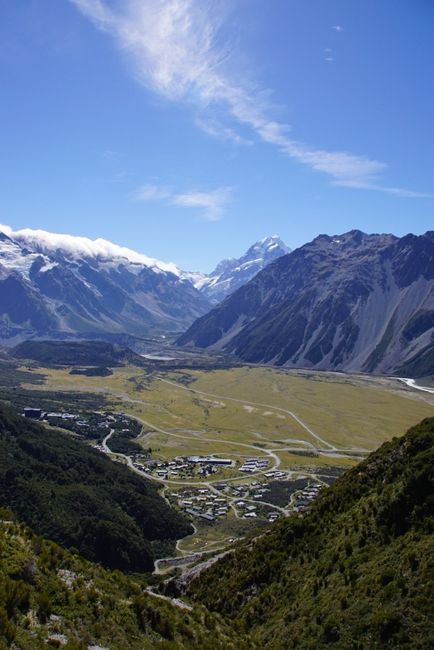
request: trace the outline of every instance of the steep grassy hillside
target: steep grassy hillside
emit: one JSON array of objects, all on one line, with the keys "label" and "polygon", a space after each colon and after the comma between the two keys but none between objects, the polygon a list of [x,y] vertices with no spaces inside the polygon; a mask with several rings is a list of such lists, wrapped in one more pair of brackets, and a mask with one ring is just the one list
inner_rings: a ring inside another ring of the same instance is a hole
[{"label": "steep grassy hillside", "polygon": [[65,547],[76,547],[86,559],[100,562],[108,567],[131,571],[145,571],[153,569],[153,553],[151,543],[177,539],[191,533],[191,526],[183,516],[171,509],[159,495],[155,485],[136,476],[124,466],[114,463],[102,454],[64,434],[16,416],[7,408],[0,406],[0,506],[11,508],[21,520],[32,527],[36,532],[53,540]]},{"label": "steep grassy hillside", "polygon": [[312,649],[331,647],[346,649],[400,648],[411,650],[433,648],[434,642],[434,418],[429,418],[410,430],[401,438],[385,444],[365,461],[337,480],[334,486],[322,493],[307,515],[283,520],[259,538],[240,543],[238,549],[201,574],[189,587],[189,596],[211,609],[237,621],[242,629],[251,631],[263,649],[275,650],[290,648]]},{"label": "steep grassy hillside", "polygon": [[110,572],[62,549],[58,546],[32,534],[26,527],[13,521],[9,512],[0,510],[0,649],[38,650],[62,647],[66,650],[86,650],[97,646],[102,650],[150,650],[154,648],[165,650],[244,650],[255,647],[233,632],[218,616],[210,615],[202,606],[189,611],[146,593],[144,583],[138,578],[127,577],[118,571]]}]

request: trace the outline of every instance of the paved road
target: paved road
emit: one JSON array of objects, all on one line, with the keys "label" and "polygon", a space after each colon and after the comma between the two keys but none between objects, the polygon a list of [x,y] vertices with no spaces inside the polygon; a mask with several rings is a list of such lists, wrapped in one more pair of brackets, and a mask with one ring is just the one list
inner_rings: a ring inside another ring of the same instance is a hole
[{"label": "paved road", "polygon": [[107,444],[108,440],[110,439],[113,434],[115,430],[113,429],[111,429],[108,435],[104,438],[102,442],[102,446],[105,452],[108,453],[112,453]]},{"label": "paved road", "polygon": [[153,591],[153,588],[148,586],[145,591],[150,595],[159,599],[164,600],[177,607],[188,611],[192,611],[193,607],[189,605],[180,599],[178,598],[171,598],[157,593]]}]

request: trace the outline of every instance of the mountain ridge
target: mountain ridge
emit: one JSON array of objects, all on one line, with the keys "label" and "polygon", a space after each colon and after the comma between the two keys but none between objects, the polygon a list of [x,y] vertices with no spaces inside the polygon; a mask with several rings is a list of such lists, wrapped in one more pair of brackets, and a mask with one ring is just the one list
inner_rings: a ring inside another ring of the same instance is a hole
[{"label": "mountain ridge", "polygon": [[430,364],[434,342],[434,232],[419,236],[369,235],[355,230],[336,236],[320,235],[311,242],[276,260],[210,312],[197,320],[176,342],[180,345],[191,345],[230,352],[244,361],[298,367],[356,372],[403,373],[410,363],[427,373],[434,371]]},{"label": "mountain ridge", "polygon": [[93,241],[88,239],[38,231],[24,230],[14,234],[9,228],[1,227],[3,231],[0,238],[0,339],[9,346],[35,336],[85,334],[91,339],[92,334],[113,333],[143,336],[180,330],[209,309],[210,302],[183,277],[176,265],[166,264],[101,239]]},{"label": "mountain ridge", "polygon": [[100,238],[93,240],[88,238],[37,230],[25,229],[14,232],[9,226],[0,225],[0,341],[10,346],[34,337],[68,338],[74,336],[128,335],[142,337],[180,332],[210,309],[212,305],[247,281],[269,262],[290,249],[276,236],[265,238],[255,244],[238,260],[223,260],[211,275],[180,270],[175,264],[163,262]]}]

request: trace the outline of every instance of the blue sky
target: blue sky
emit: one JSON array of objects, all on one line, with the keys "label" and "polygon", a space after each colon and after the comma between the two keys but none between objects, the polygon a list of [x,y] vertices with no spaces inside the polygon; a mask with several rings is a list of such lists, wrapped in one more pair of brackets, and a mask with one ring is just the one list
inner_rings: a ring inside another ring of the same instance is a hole
[{"label": "blue sky", "polygon": [[17,229],[27,227],[107,239],[191,270],[210,271],[222,257],[239,256],[251,243],[269,234],[279,234],[291,247],[297,247],[321,233],[337,234],[357,227],[368,232],[421,233],[434,227],[433,120],[432,63],[434,59],[434,4],[429,0],[135,0],[22,0],[0,3],[0,68],[2,96],[0,107],[0,221]]}]

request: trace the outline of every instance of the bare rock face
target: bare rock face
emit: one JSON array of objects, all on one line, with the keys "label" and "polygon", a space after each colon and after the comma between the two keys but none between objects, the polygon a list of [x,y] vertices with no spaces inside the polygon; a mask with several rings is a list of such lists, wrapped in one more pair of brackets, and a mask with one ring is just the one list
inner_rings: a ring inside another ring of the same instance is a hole
[{"label": "bare rock face", "polygon": [[356,230],[337,236],[321,235],[311,242],[273,262],[246,284],[207,314],[196,321],[178,340],[178,344],[229,351],[245,361],[297,367],[377,373],[398,373],[409,376],[421,376],[434,373],[434,232],[428,232],[421,236],[368,235]]}]

